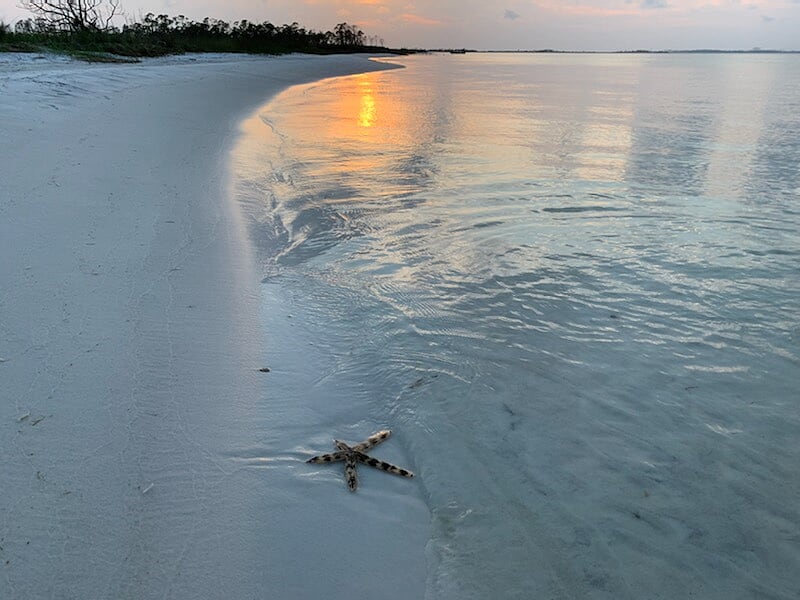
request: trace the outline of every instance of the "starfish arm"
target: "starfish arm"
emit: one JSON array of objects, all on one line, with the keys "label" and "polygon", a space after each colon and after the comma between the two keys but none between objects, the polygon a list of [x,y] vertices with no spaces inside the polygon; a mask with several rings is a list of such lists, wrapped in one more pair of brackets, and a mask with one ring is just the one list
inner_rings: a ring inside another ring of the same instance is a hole
[{"label": "starfish arm", "polygon": [[338,450],[342,453],[346,455],[348,453],[352,452],[353,450],[349,445],[339,440],[334,440],[334,444]]},{"label": "starfish arm", "polygon": [[352,456],[348,455],[345,459],[345,477],[349,490],[352,492],[356,491],[358,483],[357,477],[356,462]]},{"label": "starfish arm", "polygon": [[309,463],[327,463],[336,462],[344,460],[345,456],[344,452],[336,452],[312,457],[305,462]]},{"label": "starfish arm", "polygon": [[391,434],[391,430],[382,430],[372,435],[362,442],[353,446],[352,449],[358,452],[362,452],[371,448],[379,444],[388,439]]},{"label": "starfish arm", "polygon": [[387,472],[405,477],[411,478],[415,475],[407,470],[377,459],[371,457],[361,453],[355,455],[359,461],[367,465]]}]

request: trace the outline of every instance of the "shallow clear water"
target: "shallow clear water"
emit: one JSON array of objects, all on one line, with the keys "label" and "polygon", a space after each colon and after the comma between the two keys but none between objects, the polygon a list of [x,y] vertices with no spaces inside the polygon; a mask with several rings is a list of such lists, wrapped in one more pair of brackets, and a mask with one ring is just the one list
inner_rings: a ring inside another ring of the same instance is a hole
[{"label": "shallow clear water", "polygon": [[[390,426],[402,442],[431,514],[427,591],[430,598],[547,597],[614,598],[796,598],[800,590],[800,324],[800,61],[793,55],[477,55],[392,58],[407,68],[325,81],[289,89],[247,122],[236,156],[237,193],[250,219],[271,301],[288,302],[296,323],[331,360],[323,378],[340,417]],[[356,389],[370,415],[348,411],[348,394]]]}]

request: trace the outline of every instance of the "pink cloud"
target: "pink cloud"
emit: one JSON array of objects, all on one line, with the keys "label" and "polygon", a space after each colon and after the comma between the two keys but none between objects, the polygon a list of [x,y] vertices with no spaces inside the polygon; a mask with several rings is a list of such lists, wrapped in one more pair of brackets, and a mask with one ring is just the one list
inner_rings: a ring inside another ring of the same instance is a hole
[{"label": "pink cloud", "polygon": [[409,13],[399,15],[401,19],[407,22],[412,23],[419,25],[434,26],[442,25],[442,22],[440,21]]}]

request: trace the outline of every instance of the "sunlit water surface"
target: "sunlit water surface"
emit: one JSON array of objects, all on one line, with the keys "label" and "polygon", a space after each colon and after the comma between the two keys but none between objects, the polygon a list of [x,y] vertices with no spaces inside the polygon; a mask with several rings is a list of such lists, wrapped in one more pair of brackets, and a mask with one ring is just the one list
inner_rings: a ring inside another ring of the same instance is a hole
[{"label": "sunlit water surface", "polygon": [[237,193],[251,222],[267,286],[279,286],[297,321],[333,357],[336,367],[322,382],[338,403],[348,403],[337,382],[349,381],[370,399],[371,421],[392,427],[405,448],[432,516],[428,586],[432,598],[797,598],[800,593],[800,109],[800,61],[795,56],[723,55],[489,55],[392,58],[408,68],[337,79],[289,89],[249,120],[236,155]]}]

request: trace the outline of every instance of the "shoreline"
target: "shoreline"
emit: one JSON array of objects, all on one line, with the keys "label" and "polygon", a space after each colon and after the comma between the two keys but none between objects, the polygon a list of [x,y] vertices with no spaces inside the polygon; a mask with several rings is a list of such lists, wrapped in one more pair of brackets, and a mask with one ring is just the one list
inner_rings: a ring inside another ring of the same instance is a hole
[{"label": "shoreline", "polygon": [[[0,61],[0,122],[4,124],[0,227],[6,259],[0,263],[0,359],[5,402],[0,403],[0,442],[6,453],[0,513],[0,596],[11,598],[52,596],[130,598],[284,597],[301,589],[326,589],[332,597],[351,596],[360,576],[377,585],[382,577],[371,572],[343,574],[335,567],[301,566],[313,581],[288,581],[286,568],[297,556],[269,554],[285,564],[264,564],[264,545],[298,552],[315,542],[307,539],[265,540],[270,507],[284,507],[282,530],[303,518],[296,506],[285,506],[283,492],[265,485],[260,470],[273,459],[260,452],[265,433],[252,418],[271,381],[258,371],[265,356],[261,292],[245,227],[233,198],[228,161],[243,118],[280,91],[299,83],[391,67],[359,56],[210,57],[156,59],[135,65],[89,65],[64,61]],[[344,579],[332,590],[323,578],[333,570]],[[330,525],[345,534],[351,525],[340,518]],[[353,501],[338,488],[326,491],[345,503]],[[313,501],[321,515],[336,509]]]}]

